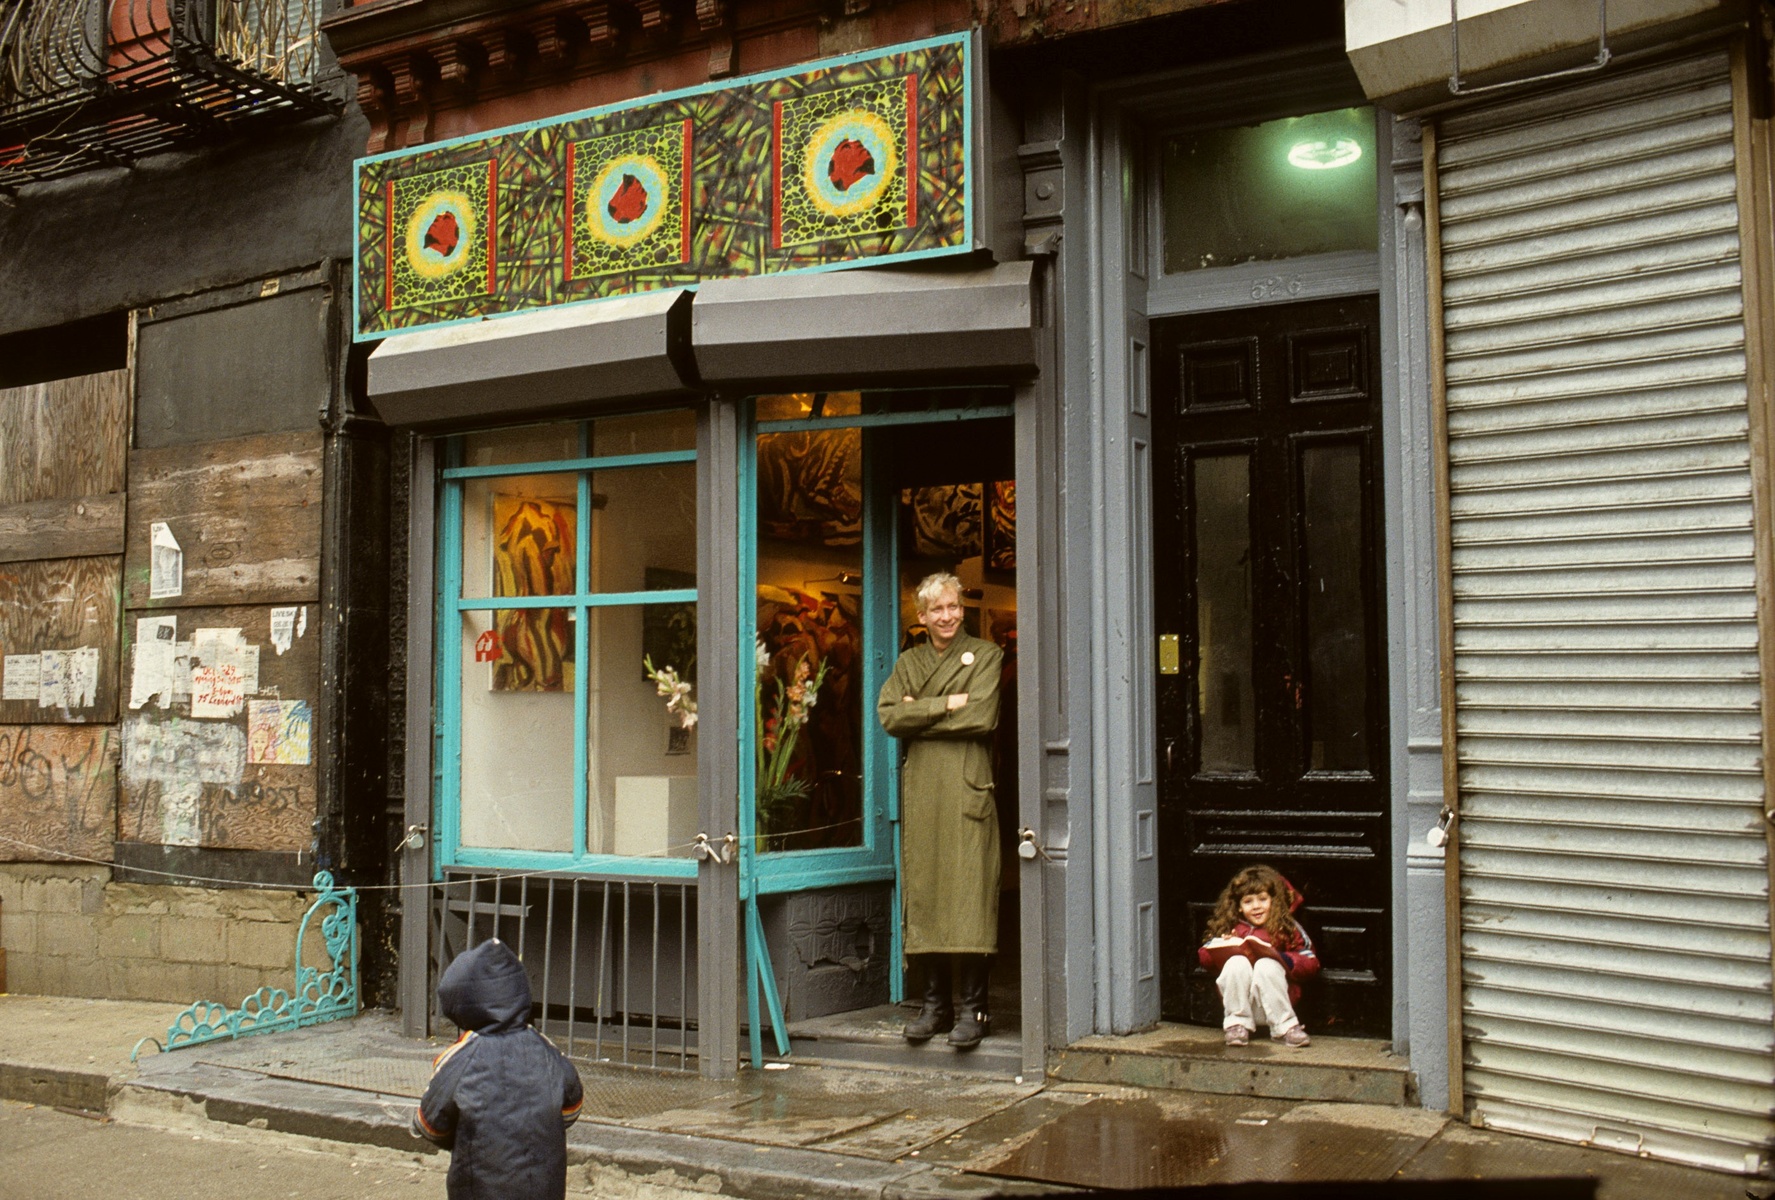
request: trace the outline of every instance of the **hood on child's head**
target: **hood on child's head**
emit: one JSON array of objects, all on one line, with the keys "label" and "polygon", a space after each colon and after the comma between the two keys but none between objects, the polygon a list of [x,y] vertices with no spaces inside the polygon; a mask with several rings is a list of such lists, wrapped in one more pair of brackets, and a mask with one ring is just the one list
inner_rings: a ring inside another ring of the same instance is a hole
[{"label": "hood on child's head", "polygon": [[444,972],[437,989],[439,1009],[456,1027],[490,1035],[523,1028],[529,1023],[532,996],[524,966],[510,948],[498,939],[489,939],[458,955]]}]

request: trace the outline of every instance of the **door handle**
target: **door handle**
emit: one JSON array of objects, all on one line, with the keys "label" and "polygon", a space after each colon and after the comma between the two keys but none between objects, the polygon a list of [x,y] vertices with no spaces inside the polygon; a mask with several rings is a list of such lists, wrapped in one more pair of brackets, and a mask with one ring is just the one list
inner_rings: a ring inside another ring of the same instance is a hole
[{"label": "door handle", "polygon": [[1175,738],[1166,738],[1164,744],[1164,751],[1165,767],[1167,775],[1174,774],[1175,770],[1174,762]]}]

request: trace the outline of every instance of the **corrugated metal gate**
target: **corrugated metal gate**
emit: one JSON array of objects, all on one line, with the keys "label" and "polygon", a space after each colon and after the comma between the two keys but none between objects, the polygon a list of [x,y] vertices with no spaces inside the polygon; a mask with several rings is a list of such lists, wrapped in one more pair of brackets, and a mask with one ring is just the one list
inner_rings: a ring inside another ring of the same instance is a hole
[{"label": "corrugated metal gate", "polygon": [[1489,1124],[1735,1170],[1763,1169],[1775,1108],[1768,851],[1765,830],[1751,459],[1731,72],[1724,53],[1448,118],[1437,131],[1438,219],[1445,347],[1455,715],[1460,801],[1458,856],[1466,1103]]}]

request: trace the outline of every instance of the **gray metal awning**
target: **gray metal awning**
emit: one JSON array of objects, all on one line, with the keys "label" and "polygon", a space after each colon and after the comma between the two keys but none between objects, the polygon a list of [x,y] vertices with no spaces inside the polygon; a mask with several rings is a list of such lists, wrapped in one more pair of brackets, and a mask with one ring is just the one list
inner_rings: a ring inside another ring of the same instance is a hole
[{"label": "gray metal awning", "polygon": [[398,426],[433,427],[544,415],[562,410],[685,393],[706,382],[729,390],[742,385],[805,388],[1003,380],[1035,373],[1033,265],[1020,262],[988,266],[873,268],[708,282],[695,294],[676,289],[390,336],[368,358],[368,396],[385,423]]},{"label": "gray metal awning", "polygon": [[1033,373],[1036,367],[1031,262],[960,268],[937,267],[875,268],[712,281],[702,285],[692,309],[692,340],[698,372],[704,382],[815,385],[832,382],[854,386],[905,381],[971,380]]},{"label": "gray metal awning", "polygon": [[381,417],[390,425],[433,426],[474,419],[526,416],[606,401],[652,397],[686,391],[695,382],[688,352],[690,293],[675,289],[400,335],[384,339],[368,359],[368,395]]}]

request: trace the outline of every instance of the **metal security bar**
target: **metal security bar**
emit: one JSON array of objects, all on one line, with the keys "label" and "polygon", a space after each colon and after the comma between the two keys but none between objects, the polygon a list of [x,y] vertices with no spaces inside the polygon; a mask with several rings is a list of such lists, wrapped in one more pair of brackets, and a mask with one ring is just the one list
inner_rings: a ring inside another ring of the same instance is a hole
[{"label": "metal security bar", "polygon": [[493,936],[508,942],[525,964],[534,996],[532,1022],[570,1057],[678,1072],[695,1070],[695,881],[651,878],[446,870],[432,906],[433,1002],[436,981],[456,955]]},{"label": "metal security bar", "polygon": [[314,82],[320,70],[316,0],[0,0],[0,189],[102,166],[125,165],[144,155],[194,141],[215,140],[244,121],[275,117],[299,119],[342,112],[342,99]]}]

